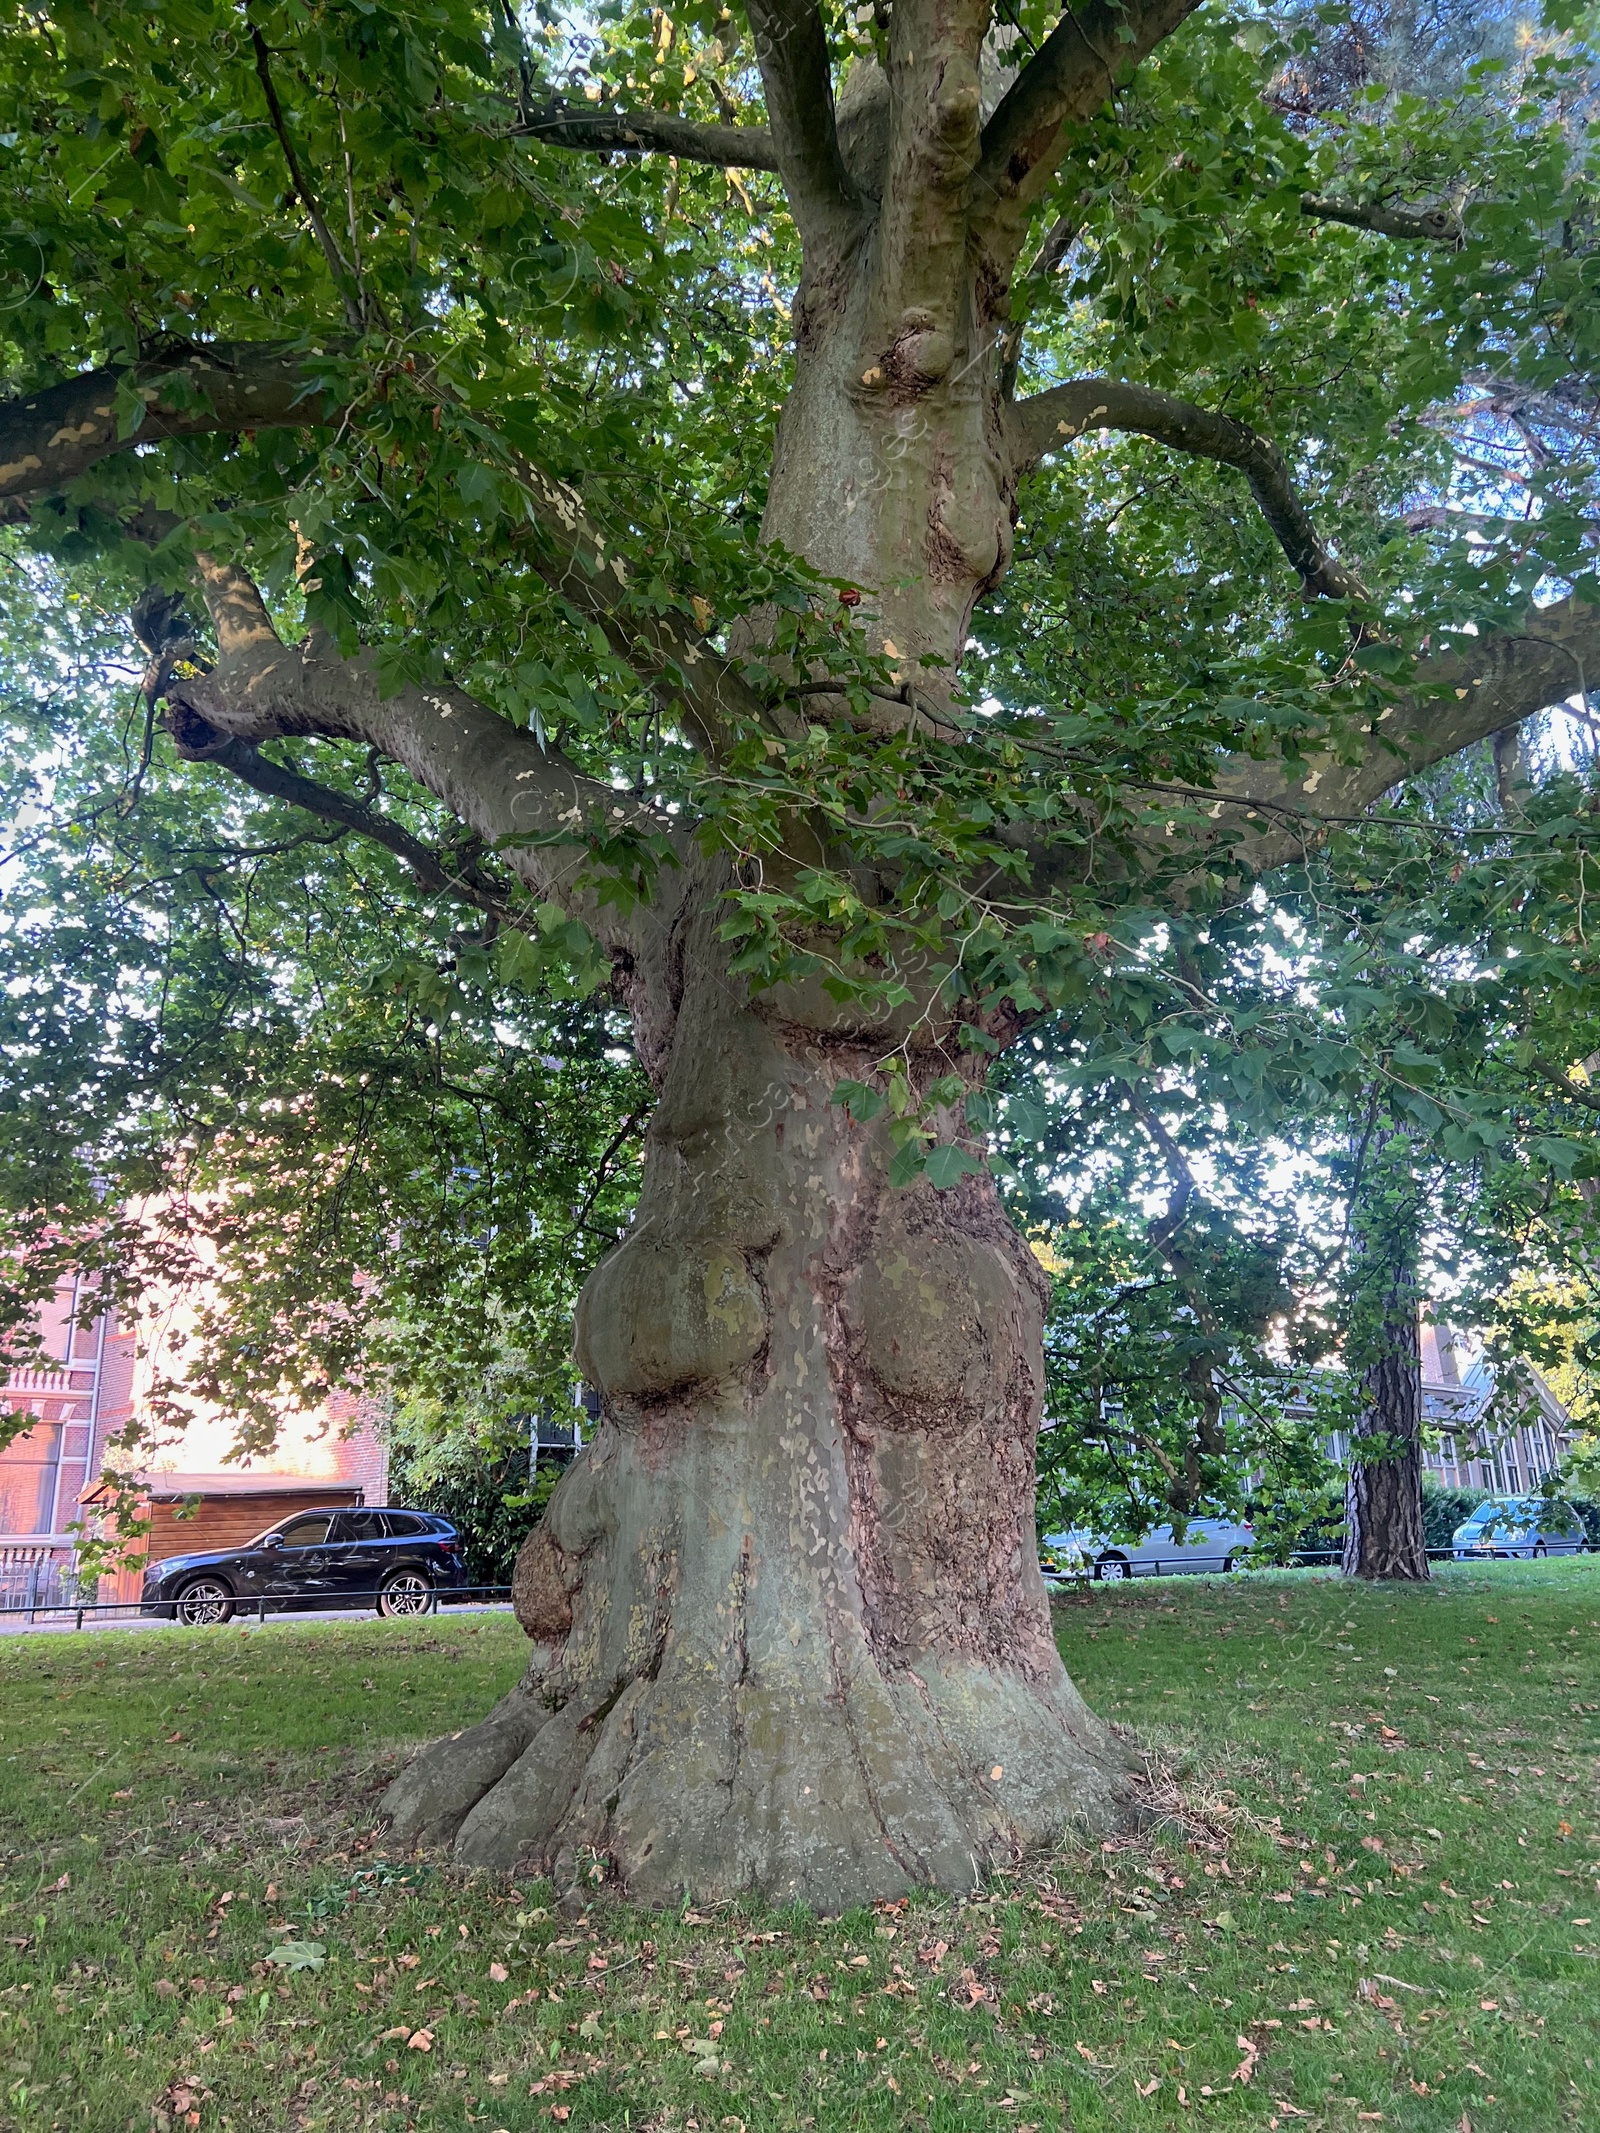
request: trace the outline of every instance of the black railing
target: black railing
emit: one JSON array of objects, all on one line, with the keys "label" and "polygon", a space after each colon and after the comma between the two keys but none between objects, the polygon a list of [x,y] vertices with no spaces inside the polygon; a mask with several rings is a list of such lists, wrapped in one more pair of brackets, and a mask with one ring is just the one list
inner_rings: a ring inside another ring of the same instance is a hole
[{"label": "black railing", "polygon": [[[1315,1568],[1342,1563],[1342,1549],[1292,1549],[1284,1560],[1273,1559],[1261,1551],[1242,1547],[1208,1556],[1188,1549],[1162,1558],[1100,1557],[1073,1563],[1055,1561],[1049,1567],[1041,1566],[1047,1582],[1118,1582],[1129,1578],[1173,1574],[1228,1573],[1251,1569]],[[1424,1550],[1428,1561],[1488,1562],[1499,1559],[1535,1560],[1588,1552],[1586,1540],[1575,1544],[1557,1542],[1542,1549],[1535,1544],[1508,1544],[1494,1549],[1456,1548],[1452,1543]]]},{"label": "black railing", "polygon": [[[0,1601],[0,1624],[23,1616],[31,1623],[73,1617],[75,1629],[83,1629],[86,1619],[117,1616],[154,1621],[177,1621],[183,1626],[223,1626],[183,1616],[183,1598],[141,1598],[115,1602],[90,1602],[71,1598],[14,1603]],[[354,1611],[374,1608],[388,1595],[380,1588],[323,1595],[254,1595],[229,1598],[223,1621],[252,1620],[262,1624],[269,1617]],[[392,1608],[392,1619],[415,1619],[438,1613],[442,1607],[463,1603],[509,1606],[511,1587],[506,1585],[432,1587],[417,1597],[418,1605]]]},{"label": "black railing", "polygon": [[[1049,1583],[1118,1582],[1135,1577],[1324,1567],[1342,1562],[1340,1549],[1296,1549],[1281,1563],[1245,1548],[1207,1556],[1189,1550],[1169,1556],[1107,1563],[1105,1559],[1042,1567]],[[68,1594],[57,1598],[0,1594],[0,1625],[23,1618],[31,1625],[71,1617],[76,1630],[97,1619],[116,1617],[174,1621],[193,1627],[223,1626],[183,1616],[183,1597],[93,1603]],[[241,1619],[264,1623],[268,1617],[373,1610],[389,1595],[380,1587],[372,1590],[323,1595],[236,1596],[227,1600],[225,1621]],[[417,1619],[456,1604],[509,1607],[510,1585],[431,1586],[413,1605],[388,1609],[391,1619]],[[1512,1556],[1522,1560],[1536,1559],[1533,1549],[1509,1548],[1492,1553],[1445,1546],[1426,1549],[1429,1561],[1487,1562]],[[1557,1544],[1547,1555],[1591,1553],[1582,1541],[1574,1549]]]}]

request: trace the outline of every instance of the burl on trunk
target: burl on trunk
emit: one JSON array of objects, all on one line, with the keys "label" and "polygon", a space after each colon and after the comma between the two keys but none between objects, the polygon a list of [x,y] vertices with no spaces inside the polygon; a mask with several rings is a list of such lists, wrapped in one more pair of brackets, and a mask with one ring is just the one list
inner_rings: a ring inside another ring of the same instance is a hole
[{"label": "burl on trunk", "polygon": [[642,1900],[757,1892],[830,1910],[924,1885],[969,1887],[998,1855],[1125,1819],[1133,1803],[1129,1757],[1069,1684],[1053,1642],[1034,1536],[1034,1440],[1041,1407],[1043,1276],[982,1175],[948,1192],[887,1184],[888,1142],[829,1100],[838,1080],[872,1064],[859,1045],[763,1014],[725,974],[710,898],[697,899],[683,927],[679,1007],[635,1225],[587,1285],[578,1310],[577,1357],[604,1400],[596,1439],[563,1478],[516,1568],[515,1608],[535,1647],[528,1676],[480,1727],[426,1750],[382,1803],[399,1839],[449,1844],[463,1863],[546,1870],[565,1885],[596,1866]]}]

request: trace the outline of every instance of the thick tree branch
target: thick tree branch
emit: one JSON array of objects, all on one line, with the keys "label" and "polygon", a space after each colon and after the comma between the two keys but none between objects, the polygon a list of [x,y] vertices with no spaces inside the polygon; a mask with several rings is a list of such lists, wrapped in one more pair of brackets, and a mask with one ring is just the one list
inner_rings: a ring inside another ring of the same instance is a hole
[{"label": "thick tree branch", "polygon": [[[266,428],[312,426],[336,420],[337,413],[315,376],[316,351],[279,344],[218,343],[174,348],[131,368],[111,367],[83,373],[33,393],[0,402],[0,523],[19,523],[32,501],[56,494],[104,458],[135,446],[172,439]],[[144,405],[143,419],[131,433],[119,435],[118,392],[136,394]]]},{"label": "thick tree branch", "polygon": [[1232,466],[1244,474],[1257,505],[1309,595],[1336,598],[1359,596],[1361,588],[1355,576],[1327,552],[1293,483],[1287,464],[1276,446],[1243,423],[1156,389],[1103,378],[1076,379],[1018,404],[1011,410],[1014,462],[1019,471],[1035,465],[1044,454],[1093,429],[1142,434],[1175,450]]},{"label": "thick tree branch", "polygon": [[1310,194],[1301,197],[1301,211],[1308,217],[1402,239],[1460,246],[1466,239],[1459,209],[1444,204],[1421,210],[1383,203],[1356,203]]},{"label": "thick tree branch", "polygon": [[[349,413],[317,385],[316,351],[250,344],[216,344],[177,352],[129,371],[106,368],[0,405],[0,523],[23,520],[30,502],[57,493],[109,455],[150,441],[270,427],[328,425]],[[545,582],[585,618],[601,626],[611,647],[682,720],[696,744],[714,755],[724,752],[741,730],[777,722],[732,666],[687,621],[628,606],[629,568],[592,522],[580,493],[507,448],[504,465],[521,481],[533,506],[538,530],[529,561]],[[119,434],[117,399],[131,387],[145,402],[144,420],[131,434]]]},{"label": "thick tree branch", "polygon": [[[1148,840],[1147,859],[1167,862],[1184,849],[1198,862],[1224,842],[1238,870],[1258,877],[1306,855],[1333,828],[1357,825],[1383,795],[1405,780],[1580,693],[1587,676],[1600,670],[1600,607],[1568,599],[1528,613],[1521,631],[1456,639],[1448,650],[1419,661],[1407,688],[1398,694],[1366,735],[1353,734],[1345,747],[1316,756],[1291,775],[1281,760],[1223,759],[1208,786],[1146,786],[1150,793],[1169,795],[1176,811],[1204,806],[1212,826],[1184,826],[1181,846],[1170,841],[1181,825]],[[1020,836],[1011,840],[1029,854],[1033,886],[1048,891],[1080,879],[1083,851]],[[1060,752],[1047,739],[1011,725],[1006,736],[1047,756]]]},{"label": "thick tree branch", "polygon": [[777,161],[804,246],[834,252],[844,248],[860,227],[860,199],[839,145],[826,34],[816,0],[750,0],[747,9],[759,64]]},{"label": "thick tree branch", "polygon": [[518,911],[509,884],[492,879],[473,860],[451,861],[364,801],[321,784],[262,755],[253,741],[228,735],[195,709],[196,688],[173,677],[180,665],[209,682],[220,681],[232,693],[240,675],[276,665],[286,650],[252,578],[240,568],[203,553],[196,555],[197,571],[221,658],[214,666],[196,641],[182,596],[149,588],[134,605],[134,631],[151,658],[145,686],[150,699],[167,698],[165,725],[181,758],[216,763],[267,796],[290,803],[335,826],[376,842],[399,857],[424,889],[457,897],[509,924],[522,925],[527,913]]},{"label": "thick tree branch", "polygon": [[579,885],[591,827],[614,838],[628,830],[658,836],[667,824],[654,810],[580,773],[528,733],[454,686],[407,686],[381,694],[370,654],[344,659],[320,632],[291,647],[280,641],[250,576],[236,567],[202,555],[196,561],[221,655],[210,672],[165,682],[169,729],[181,754],[255,771],[261,741],[282,736],[355,740],[394,760],[486,843],[505,845],[506,866],[537,894],[578,908],[597,933],[614,945],[632,948],[635,930]]},{"label": "thick tree branch", "polygon": [[662,153],[717,167],[780,171],[782,167],[774,135],[767,127],[702,123],[662,112],[633,110],[613,112],[554,103],[528,114],[513,130],[517,135],[539,139],[557,147],[608,153]]},{"label": "thick tree branch", "polygon": [[1171,35],[1198,4],[1197,0],[1082,0],[1067,8],[1035,57],[1025,66],[983,130],[980,156],[969,194],[974,222],[980,229],[1008,229],[1011,242],[995,248],[1014,259],[1025,232],[1027,211],[1040,195],[1065,152],[1070,127],[1090,117],[1153,49]]},{"label": "thick tree branch", "polygon": [[1348,763],[1329,751],[1292,776],[1281,763],[1238,763],[1222,768],[1214,782],[1219,812],[1238,825],[1237,807],[1260,822],[1248,846],[1249,863],[1261,870],[1289,857],[1326,824],[1355,819],[1400,782],[1577,694],[1600,669],[1600,607],[1569,598],[1528,612],[1520,631],[1454,639],[1449,649],[1419,660],[1409,685],[1381,715],[1364,748]]}]

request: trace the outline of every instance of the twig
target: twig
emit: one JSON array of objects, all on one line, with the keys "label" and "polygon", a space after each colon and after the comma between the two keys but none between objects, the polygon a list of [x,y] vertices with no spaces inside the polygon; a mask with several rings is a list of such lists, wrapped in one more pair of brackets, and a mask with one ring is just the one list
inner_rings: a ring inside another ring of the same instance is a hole
[{"label": "twig", "polygon": [[1536,1058],[1530,1064],[1530,1070],[1537,1076],[1557,1089],[1572,1100],[1593,1111],[1600,1112],[1600,1096],[1574,1083],[1565,1073]]},{"label": "twig", "polygon": [[321,213],[315,195],[300,166],[272,77],[268,48],[257,25],[251,20],[248,26],[254,54],[255,70],[264,94],[273,128],[285,157],[293,183],[341,295],[347,321],[357,333],[365,332],[366,322],[351,271]]}]

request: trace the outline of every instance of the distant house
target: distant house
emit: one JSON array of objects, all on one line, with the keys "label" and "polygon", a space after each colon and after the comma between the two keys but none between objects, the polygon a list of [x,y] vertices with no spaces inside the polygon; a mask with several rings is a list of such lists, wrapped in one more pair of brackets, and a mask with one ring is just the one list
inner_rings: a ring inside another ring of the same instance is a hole
[{"label": "distant house", "polygon": [[51,1597],[73,1558],[80,1496],[99,1472],[107,1444],[132,1418],[137,1361],[135,1335],[103,1303],[97,1287],[73,1277],[63,1282],[39,1313],[36,1330],[49,1366],[8,1369],[0,1395],[10,1416],[32,1415],[34,1422],[0,1451],[0,1606],[23,1597]]},{"label": "distant house", "polygon": [[[0,1452],[0,1607],[50,1602],[74,1586],[79,1532],[96,1526],[104,1513],[103,1469],[128,1465],[112,1442],[146,1407],[158,1366],[169,1375],[181,1360],[189,1314],[163,1298],[132,1320],[107,1307],[97,1285],[74,1278],[64,1281],[39,1314],[37,1332],[50,1367],[8,1370],[0,1394],[11,1414],[37,1418]],[[309,1412],[284,1408],[278,1442],[271,1455],[243,1462],[229,1460],[234,1428],[228,1415],[198,1404],[183,1435],[139,1456],[137,1482],[152,1521],[148,1550],[157,1557],[208,1546],[250,1537],[297,1509],[321,1504],[387,1502],[388,1453],[373,1410],[346,1393]],[[111,1595],[137,1589],[142,1563],[110,1582]]]},{"label": "distant house", "polygon": [[1443,1485],[1515,1495],[1536,1487],[1558,1468],[1571,1446],[1574,1430],[1568,1410],[1534,1366],[1522,1360],[1514,1365],[1518,1388],[1526,1397],[1503,1402],[1496,1413],[1496,1395],[1502,1388],[1494,1369],[1448,1323],[1424,1323],[1421,1330],[1424,1416],[1431,1432],[1437,1432],[1439,1446],[1426,1454],[1428,1468]]},{"label": "distant house", "polygon": [[[1512,1364],[1509,1384],[1457,1328],[1422,1319],[1420,1333],[1425,1473],[1443,1487],[1513,1495],[1536,1489],[1563,1464],[1576,1433],[1569,1411],[1535,1367],[1521,1359]],[[1319,1369],[1308,1372],[1284,1372],[1278,1383],[1278,1412],[1302,1422],[1314,1422],[1317,1412],[1315,1393],[1348,1386],[1340,1371]],[[1342,1466],[1349,1459],[1349,1434],[1335,1430],[1323,1440],[1328,1459]],[[1100,1409],[1109,1422],[1117,1420],[1122,1412],[1119,1392],[1107,1389]],[[1260,1486],[1261,1474],[1246,1474],[1246,1487]],[[1048,1418],[1040,1425],[1044,1432],[1063,1425]]]},{"label": "distant house", "polygon": [[[1420,1331],[1425,1472],[1442,1486],[1514,1495],[1536,1488],[1561,1465],[1575,1434],[1568,1410],[1533,1365],[1521,1360],[1514,1365],[1516,1398],[1496,1398],[1513,1390],[1459,1331],[1445,1322],[1423,1320]],[[1348,1455],[1348,1440],[1342,1431],[1329,1439],[1329,1455],[1342,1462]]]}]

